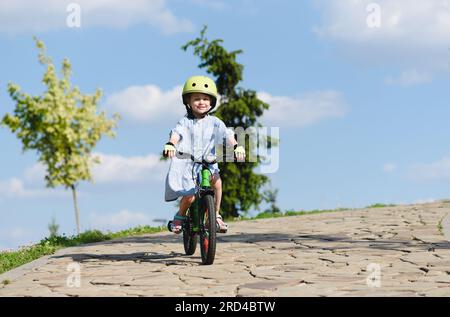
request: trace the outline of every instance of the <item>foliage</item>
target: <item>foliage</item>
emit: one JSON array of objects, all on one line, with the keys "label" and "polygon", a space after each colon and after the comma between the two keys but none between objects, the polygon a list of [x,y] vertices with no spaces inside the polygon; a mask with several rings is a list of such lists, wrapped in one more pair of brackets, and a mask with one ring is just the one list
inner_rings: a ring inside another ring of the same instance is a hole
[{"label": "foliage", "polygon": [[43,42],[34,37],[39,53],[39,61],[46,69],[42,81],[46,87],[46,91],[40,96],[33,96],[21,91],[20,87],[12,82],[8,84],[7,90],[15,105],[14,113],[5,115],[0,122],[0,124],[9,128],[22,142],[23,151],[34,150],[38,153],[38,161],[44,165],[46,170],[45,180],[48,187],[55,187],[59,185],[72,189],[77,219],[77,228],[79,233],[78,214],[76,195],[76,187],[80,181],[92,181],[91,169],[92,163],[98,163],[98,160],[92,157],[92,151],[103,135],[114,137],[114,130],[119,116],[115,115],[113,119],[108,119],[103,111],[97,115],[97,105],[101,97],[101,91],[97,89],[95,93],[91,95],[82,94],[78,88],[70,85],[71,65],[68,59],[64,59],[62,66],[62,78],[59,78],[55,68],[50,57],[46,56],[46,50]]},{"label": "foliage", "polygon": [[52,222],[48,225],[48,228],[50,233],[50,237],[53,237],[58,236],[58,232],[59,226],[56,222],[54,218],[52,218]]},{"label": "foliage", "polygon": [[390,207],[394,207],[397,205],[393,204],[389,204],[378,203],[365,207],[368,208],[381,208]]},{"label": "foliage", "polygon": [[280,214],[281,212],[280,208],[277,207],[276,202],[276,198],[278,193],[278,189],[274,189],[276,190],[268,190],[264,191],[263,196],[264,200],[269,203],[270,203],[270,207],[264,211],[265,213],[274,214]]}]

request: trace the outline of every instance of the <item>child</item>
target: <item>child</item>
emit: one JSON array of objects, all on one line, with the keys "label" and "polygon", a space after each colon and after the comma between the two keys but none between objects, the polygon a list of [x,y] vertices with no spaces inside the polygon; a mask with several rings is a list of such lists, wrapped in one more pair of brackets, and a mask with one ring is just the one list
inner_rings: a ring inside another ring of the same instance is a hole
[{"label": "child", "polygon": [[[176,151],[192,154],[196,160],[201,162],[202,158],[215,154],[215,146],[225,138],[230,145],[234,146],[234,154],[239,161],[245,158],[245,151],[243,146],[238,146],[234,136],[234,132],[226,128],[225,124],[218,118],[207,114],[216,107],[218,93],[214,81],[207,77],[201,76],[195,76],[188,79],[183,87],[182,98],[188,114],[178,122],[175,128],[171,130],[169,142],[165,144],[163,154],[172,159],[166,181],[165,201],[172,201],[182,196],[179,209],[173,219],[171,231],[177,234],[182,232],[182,223],[186,218],[186,212],[195,198],[195,184],[192,178],[192,166],[193,162],[189,159],[180,159],[176,157]],[[219,231],[225,233],[228,227],[220,215],[220,210],[222,191],[222,185],[217,162],[211,169],[211,183],[215,193],[215,206]],[[196,163],[197,168],[202,167]]]}]

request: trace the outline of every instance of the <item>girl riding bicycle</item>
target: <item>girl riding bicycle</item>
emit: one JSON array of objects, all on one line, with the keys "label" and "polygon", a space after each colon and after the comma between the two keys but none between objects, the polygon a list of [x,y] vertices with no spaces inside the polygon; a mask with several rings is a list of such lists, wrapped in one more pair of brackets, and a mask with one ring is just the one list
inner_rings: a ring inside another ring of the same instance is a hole
[{"label": "girl riding bicycle", "polygon": [[[215,154],[215,147],[225,140],[228,145],[234,146],[234,154],[239,161],[245,158],[245,151],[243,146],[238,146],[233,131],[227,129],[223,121],[216,117],[208,114],[216,107],[218,94],[215,82],[206,76],[193,76],[186,81],[183,88],[182,97],[187,113],[177,124],[175,128],[171,130],[169,142],[165,144],[163,154],[172,159],[166,179],[165,194],[165,201],[173,201],[182,196],[178,211],[175,215],[170,230],[178,235],[182,230],[182,224],[186,219],[186,212],[195,199],[195,184],[192,175],[193,162],[189,160],[176,158],[176,151],[190,153],[201,162],[203,158]],[[220,215],[220,209],[222,193],[222,184],[217,163],[211,166],[211,184],[214,189],[216,217],[220,233],[225,233],[228,227]]]}]

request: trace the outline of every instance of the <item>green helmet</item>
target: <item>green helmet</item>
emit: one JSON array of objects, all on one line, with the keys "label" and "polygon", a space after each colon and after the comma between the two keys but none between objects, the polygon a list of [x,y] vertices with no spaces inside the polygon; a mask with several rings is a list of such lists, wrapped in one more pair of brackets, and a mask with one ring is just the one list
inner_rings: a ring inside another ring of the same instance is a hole
[{"label": "green helmet", "polygon": [[185,83],[183,88],[182,97],[184,105],[188,105],[189,100],[188,95],[192,93],[203,93],[208,95],[212,97],[211,104],[211,110],[216,106],[218,94],[217,89],[215,82],[211,79],[205,76],[193,76],[188,79]]}]

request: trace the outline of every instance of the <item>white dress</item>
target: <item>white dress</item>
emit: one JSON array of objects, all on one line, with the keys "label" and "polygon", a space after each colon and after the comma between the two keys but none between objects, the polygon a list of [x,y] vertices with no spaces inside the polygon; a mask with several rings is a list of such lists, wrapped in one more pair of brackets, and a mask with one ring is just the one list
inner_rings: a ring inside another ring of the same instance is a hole
[{"label": "white dress", "polygon": [[[215,155],[215,147],[222,144],[228,140],[234,138],[234,132],[226,127],[223,121],[216,117],[208,115],[201,119],[191,119],[184,117],[178,122],[175,128],[171,130],[171,134],[176,133],[181,137],[176,147],[178,151],[192,154],[197,162],[200,162],[209,155]],[[201,168],[201,164],[195,164],[195,171],[193,172],[194,164],[190,158],[183,159],[172,157],[165,183],[165,201],[173,201],[182,196],[195,195],[195,184],[194,179]],[[218,163],[210,167],[212,174],[219,173]]]}]

